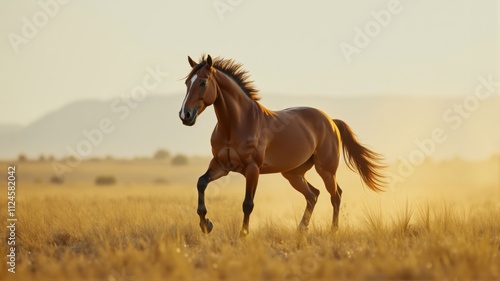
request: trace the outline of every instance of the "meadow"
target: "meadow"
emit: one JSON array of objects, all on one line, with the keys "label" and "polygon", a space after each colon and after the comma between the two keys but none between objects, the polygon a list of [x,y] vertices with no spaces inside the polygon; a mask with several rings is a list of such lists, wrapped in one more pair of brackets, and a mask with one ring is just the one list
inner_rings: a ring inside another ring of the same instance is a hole
[{"label": "meadow", "polygon": [[[344,191],[341,209],[340,230],[331,231],[331,207],[327,193],[315,173],[310,173],[311,182],[322,191],[308,232],[298,232],[296,227],[305,206],[304,199],[279,176],[261,176],[250,223],[250,236],[239,238],[242,216],[241,205],[244,194],[244,178],[234,175],[210,185],[207,191],[208,216],[214,223],[214,230],[208,236],[200,232],[196,210],[196,179],[204,172],[207,158],[193,158],[187,166],[173,166],[166,161],[132,160],[85,161],[64,179],[62,184],[52,183],[49,178],[52,173],[50,162],[18,162],[17,183],[16,273],[9,273],[6,261],[8,246],[3,242],[0,249],[4,262],[0,263],[0,280],[500,280],[500,160],[497,156],[487,160],[473,162],[456,159],[438,162],[427,161],[402,183],[383,193],[374,193],[363,187],[358,176],[342,166],[337,176]],[[110,186],[94,184],[97,175],[112,175],[118,182]],[[7,195],[1,201],[0,221],[7,224]],[[6,242],[9,232],[3,226],[0,233]],[[0,166],[5,171],[8,163],[3,162]],[[388,169],[397,173],[397,165]]]}]

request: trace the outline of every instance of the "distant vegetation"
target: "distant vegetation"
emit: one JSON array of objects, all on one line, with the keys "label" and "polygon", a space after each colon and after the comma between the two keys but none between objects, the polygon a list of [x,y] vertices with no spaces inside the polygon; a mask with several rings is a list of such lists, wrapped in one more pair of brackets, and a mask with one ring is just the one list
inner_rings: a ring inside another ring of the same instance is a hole
[{"label": "distant vegetation", "polygon": [[95,180],[95,184],[98,185],[114,185],[116,182],[116,178],[113,176],[97,176]]},{"label": "distant vegetation", "polygon": [[28,159],[26,155],[24,154],[19,154],[18,157],[18,162],[24,162],[28,161]]},{"label": "distant vegetation", "polygon": [[[88,161],[95,162],[104,161],[125,160],[129,160],[122,158],[117,158],[112,155],[100,156],[92,156],[81,160],[72,155],[66,156],[61,158],[57,158],[53,155],[49,155],[47,156],[43,154],[38,155],[38,157],[29,158],[25,153],[20,153],[17,158],[17,162],[24,162],[33,161],[44,162],[48,161],[49,162],[58,161],[65,162],[69,162],[73,163],[81,161]],[[163,149],[158,149],[151,157],[139,156],[133,158],[133,160],[147,161],[148,160],[167,160],[171,159],[171,163],[174,165],[186,165],[189,161],[189,157],[183,154],[178,154],[173,158],[169,150]]]},{"label": "distant vegetation", "polygon": [[41,162],[50,161],[54,161],[55,159],[56,158],[52,155],[46,156],[44,154],[40,154],[38,157],[38,161]]},{"label": "distant vegetation", "polygon": [[170,182],[164,178],[159,177],[159,178],[154,179],[153,182],[153,183],[158,184],[167,184]]},{"label": "distant vegetation", "polygon": [[50,178],[50,183],[57,184],[62,184],[64,181],[65,180],[61,177],[55,176],[55,175]]},{"label": "distant vegetation", "polygon": [[170,158],[170,152],[164,149],[160,149],[154,154],[153,159],[158,160],[165,160],[169,158]]},{"label": "distant vegetation", "polygon": [[179,166],[183,165],[187,165],[189,161],[189,158],[186,156],[182,154],[179,154],[172,158],[172,165]]}]

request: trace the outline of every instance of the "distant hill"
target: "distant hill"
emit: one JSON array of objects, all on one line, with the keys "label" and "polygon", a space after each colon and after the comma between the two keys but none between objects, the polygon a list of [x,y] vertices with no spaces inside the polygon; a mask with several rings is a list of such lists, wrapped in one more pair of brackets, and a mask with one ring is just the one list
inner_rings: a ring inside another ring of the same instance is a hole
[{"label": "distant hill", "polygon": [[23,130],[23,126],[18,125],[14,124],[0,124],[0,132],[5,135],[12,135],[17,133]]},{"label": "distant hill", "polygon": [[[158,148],[165,148],[174,153],[180,152],[192,155],[207,155],[211,153],[209,138],[216,121],[213,109],[209,108],[199,118],[195,127],[184,127],[177,116],[184,94],[170,96],[150,95],[133,110],[122,101],[115,100],[107,101],[86,100],[69,104],[51,113],[24,127],[0,124],[0,159],[14,159],[20,152],[34,158],[41,154],[59,157],[67,155],[69,151],[79,149],[88,152],[89,157],[111,155],[119,157],[151,156]],[[342,119],[350,125],[361,141],[390,159],[409,156],[414,150],[422,150],[415,142],[432,136],[433,129],[441,128],[445,138],[444,142],[437,143],[430,156],[438,158],[462,157],[469,158],[484,158],[500,151],[500,97],[491,97],[485,101],[480,101],[476,109],[466,112],[467,118],[455,112],[454,105],[463,105],[464,98],[411,97],[390,97],[386,96],[349,98],[305,97],[270,95],[263,94],[262,104],[270,109],[280,109],[293,106],[311,106],[321,108],[333,118]],[[101,143],[89,146],[90,140],[82,133],[98,129],[103,119],[108,119],[114,130],[110,133],[104,133]],[[126,117],[125,107],[129,108],[130,112]]]}]

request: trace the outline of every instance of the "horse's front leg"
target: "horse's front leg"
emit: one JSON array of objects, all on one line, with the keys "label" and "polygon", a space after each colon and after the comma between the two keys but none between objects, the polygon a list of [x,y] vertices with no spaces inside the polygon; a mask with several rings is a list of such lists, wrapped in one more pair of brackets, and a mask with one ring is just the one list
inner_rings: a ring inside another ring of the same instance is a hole
[{"label": "horse's front leg", "polygon": [[215,159],[212,159],[209,165],[207,172],[201,176],[198,180],[197,186],[198,194],[198,203],[197,212],[200,218],[200,222],[199,224],[202,232],[206,233],[210,233],[213,228],[213,223],[206,217],[207,211],[205,204],[205,191],[207,187],[210,182],[228,174],[227,172],[222,169],[222,168]]},{"label": "horse's front leg", "polygon": [[206,219],[207,210],[205,204],[205,190],[211,180],[210,177],[210,170],[207,171],[207,172],[198,179],[197,187],[198,193],[198,205],[197,212],[200,218],[200,222],[199,224],[203,233],[210,233],[213,228],[213,224],[207,217]]},{"label": "horse's front leg", "polygon": [[254,202],[253,201],[257,187],[260,170],[256,163],[252,163],[247,166],[245,170],[246,186],[245,198],[242,206],[243,208],[244,217],[242,229],[240,233],[241,237],[248,235],[249,231],[249,221],[250,215],[253,210],[254,206]]}]

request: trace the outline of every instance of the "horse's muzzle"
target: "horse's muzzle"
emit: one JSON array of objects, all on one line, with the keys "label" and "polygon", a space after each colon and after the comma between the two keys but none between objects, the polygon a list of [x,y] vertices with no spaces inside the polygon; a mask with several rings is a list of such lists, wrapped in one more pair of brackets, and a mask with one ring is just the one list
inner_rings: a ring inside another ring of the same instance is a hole
[{"label": "horse's muzzle", "polygon": [[183,124],[187,126],[192,126],[195,124],[197,116],[198,111],[195,107],[194,109],[186,110],[184,112],[179,112],[179,116],[182,121]]}]

